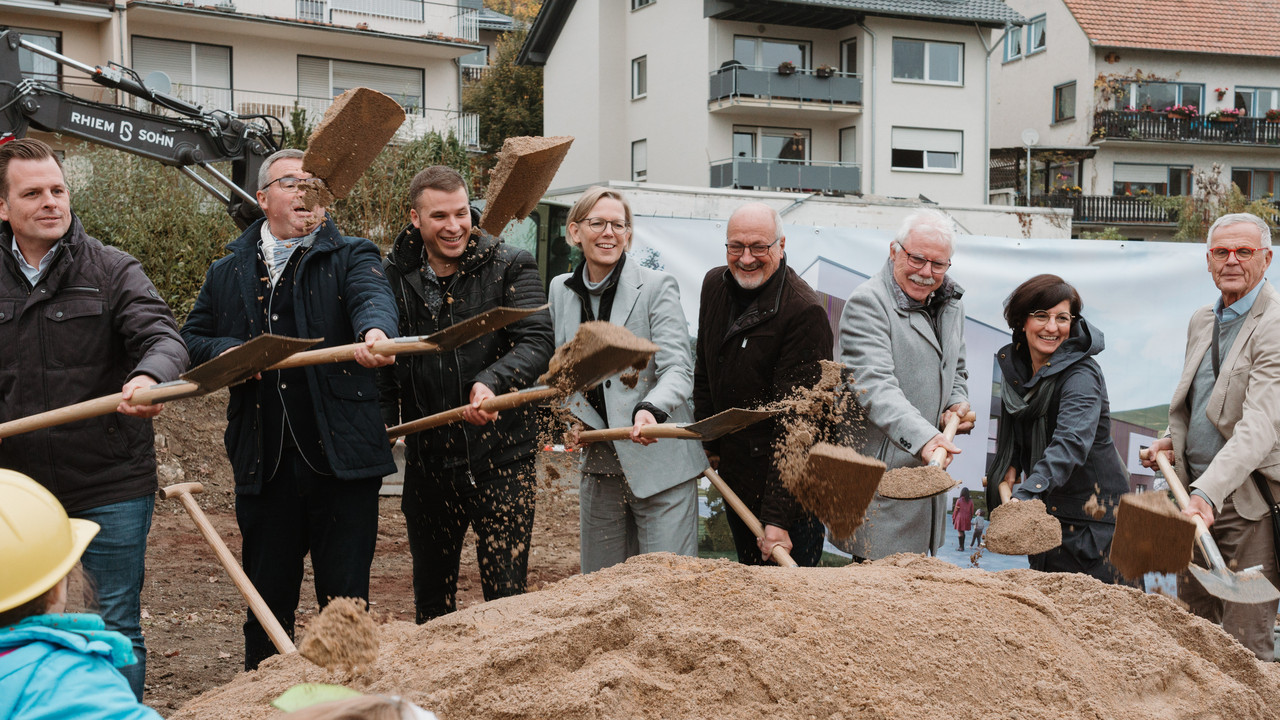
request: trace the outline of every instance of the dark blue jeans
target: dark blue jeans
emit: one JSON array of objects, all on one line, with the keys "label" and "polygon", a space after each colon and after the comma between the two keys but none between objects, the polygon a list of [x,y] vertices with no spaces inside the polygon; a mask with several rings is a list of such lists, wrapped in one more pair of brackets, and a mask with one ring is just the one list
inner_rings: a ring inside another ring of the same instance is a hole
[{"label": "dark blue jeans", "polygon": [[536,472],[533,458],[529,457],[474,477],[465,467],[445,470],[410,466],[406,468],[402,501],[413,564],[413,583],[416,611],[416,622],[420,624],[456,610],[456,594],[461,551],[468,526],[472,526],[478,538],[477,557],[485,601],[525,593],[528,563],[535,507]]},{"label": "dark blue jeans", "polygon": [[[304,559],[310,551],[317,602],[321,609],[335,597],[350,597],[368,600],[370,569],[377,539],[379,478],[343,480],[313,472],[294,448],[286,448],[275,476],[265,483],[259,495],[237,495],[235,512],[243,539],[242,560],[245,572],[286,632],[292,637],[304,570]],[[255,670],[261,661],[277,652],[259,621],[250,611],[245,624],[245,670]]]},{"label": "dark blue jeans", "polygon": [[106,629],[120,632],[132,641],[137,663],[119,668],[140,703],[143,697],[146,662],[146,651],[140,625],[140,595],[144,579],[146,545],[152,519],[155,495],[142,497],[74,513],[74,517],[94,521],[102,527],[80,559],[96,591],[99,614],[103,617]]},{"label": "dark blue jeans", "polygon": [[[825,535],[825,528],[815,515],[806,513],[801,519],[794,521],[788,532],[793,546],[790,553],[797,564],[802,567],[815,567],[821,558]],[[739,563],[750,565],[773,565],[773,560],[762,558],[754,534],[732,509],[728,507],[726,515],[733,537]],[[758,517],[760,507],[751,508]]]}]

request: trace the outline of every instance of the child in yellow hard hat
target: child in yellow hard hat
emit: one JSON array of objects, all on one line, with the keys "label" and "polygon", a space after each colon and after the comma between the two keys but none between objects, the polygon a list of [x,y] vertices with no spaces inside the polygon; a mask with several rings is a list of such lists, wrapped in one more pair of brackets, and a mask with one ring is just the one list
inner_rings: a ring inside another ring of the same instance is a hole
[{"label": "child in yellow hard hat", "polygon": [[138,702],[126,679],[116,668],[137,662],[129,639],[117,632],[106,630],[100,616],[92,614],[65,614],[69,573],[74,569],[91,539],[98,533],[99,525],[87,520],[69,518],[55,497],[40,484],[17,472],[0,468],[0,557],[4,560],[0,578],[0,718],[19,720],[26,718],[91,718],[131,720],[159,720],[157,712]]}]

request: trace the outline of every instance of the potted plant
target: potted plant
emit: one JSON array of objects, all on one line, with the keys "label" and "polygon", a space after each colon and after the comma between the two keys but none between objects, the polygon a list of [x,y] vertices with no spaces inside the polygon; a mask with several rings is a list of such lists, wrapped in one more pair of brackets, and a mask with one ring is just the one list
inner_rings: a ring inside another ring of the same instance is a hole
[{"label": "potted plant", "polygon": [[829,78],[833,76],[835,70],[832,66],[825,64],[816,67],[815,72],[816,76],[820,78]]},{"label": "potted plant", "polygon": [[795,73],[796,68],[793,62],[789,61],[784,61],[778,65],[777,70],[778,74],[785,76],[789,76]]},{"label": "potted plant", "polygon": [[1165,112],[1169,118],[1174,118],[1185,119],[1195,117],[1198,113],[1198,108],[1193,105],[1173,105],[1165,108]]},{"label": "potted plant", "polygon": [[1215,88],[1214,92],[1215,92],[1219,101],[1223,100],[1229,89],[1225,87],[1218,87],[1220,88]]},{"label": "potted plant", "polygon": [[1265,116],[1266,120],[1271,123],[1280,123],[1280,108],[1274,108],[1266,111]]},{"label": "potted plant", "polygon": [[1239,117],[1243,115],[1243,110],[1235,108],[1222,108],[1210,112],[1206,116],[1210,121],[1224,123],[1229,123],[1236,122]]}]

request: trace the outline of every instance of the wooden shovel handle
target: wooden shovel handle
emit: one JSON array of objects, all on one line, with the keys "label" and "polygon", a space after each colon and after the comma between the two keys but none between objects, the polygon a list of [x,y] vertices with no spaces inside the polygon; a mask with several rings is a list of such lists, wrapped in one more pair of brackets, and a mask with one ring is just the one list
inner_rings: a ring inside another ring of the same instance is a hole
[{"label": "wooden shovel handle", "polygon": [[[270,370],[278,370],[354,360],[356,351],[365,345],[359,342],[341,346],[321,348],[296,353],[288,358],[266,369]],[[415,354],[439,351],[439,346],[435,343],[419,340],[410,342],[389,339],[375,342],[370,351],[373,355],[388,356],[402,354]]]},{"label": "wooden shovel handle", "polygon": [[[561,392],[556,388],[546,387],[512,392],[490,398],[481,403],[481,409],[490,412],[498,412],[521,406],[525,404],[553,397]],[[469,404],[388,428],[388,437],[395,438],[437,427],[464,419],[462,414],[471,406]]]},{"label": "wooden shovel handle", "polygon": [[193,494],[203,492],[201,483],[181,483],[161,489],[161,494],[164,499],[178,498],[187,511],[244,598],[276,648],[282,654],[296,653],[296,647],[210,522],[194,499]]},{"label": "wooden shovel handle", "polygon": [[[681,425],[672,423],[662,423],[643,426],[640,432],[643,437],[658,439],[692,439],[697,440],[702,438],[701,434],[689,430]],[[578,441],[583,444],[592,442],[626,440],[630,438],[632,427],[620,427],[585,431],[579,433]]]},{"label": "wooden shovel handle", "polygon": [[[761,540],[764,536],[764,528],[755,516],[714,470],[709,467],[703,471],[703,475],[707,477],[757,538]],[[771,555],[777,564],[783,567],[799,567],[787,550],[779,545],[774,545]]]},{"label": "wooden shovel handle", "polygon": [[[0,424],[0,439],[66,423],[110,414],[115,411],[122,398],[120,392],[17,419]],[[171,384],[161,384],[136,390],[129,402],[133,405],[151,405],[203,394],[199,386],[189,382],[178,382]]]},{"label": "wooden shovel handle", "polygon": [[[976,422],[976,413],[970,412],[963,417],[954,413],[943,429],[943,436],[948,442],[953,441],[959,425],[961,421],[970,422]],[[945,448],[940,447],[935,449],[929,460],[929,465],[940,465],[946,460],[947,452]]]}]

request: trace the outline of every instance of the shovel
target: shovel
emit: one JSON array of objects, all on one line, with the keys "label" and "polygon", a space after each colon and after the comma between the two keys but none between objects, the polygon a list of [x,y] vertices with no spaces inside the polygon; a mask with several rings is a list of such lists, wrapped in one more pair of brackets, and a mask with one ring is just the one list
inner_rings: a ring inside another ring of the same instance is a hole
[{"label": "shovel", "polygon": [[198,482],[174,484],[160,490],[163,499],[178,498],[191,517],[248,604],[251,610],[278,651],[283,654],[296,653],[296,647],[267,605],[195,500],[193,494],[203,493],[203,486]]},{"label": "shovel", "polygon": [[[609,377],[631,367],[644,368],[659,347],[651,342],[637,337],[624,327],[606,322],[594,321],[581,324],[573,339],[558,348],[550,363],[548,372],[539,378],[543,385],[495,396],[482,402],[480,408],[488,412],[498,412],[541,400],[567,395],[593,387]],[[470,404],[388,428],[388,435],[392,439],[461,420]]]},{"label": "shovel", "polygon": [[320,122],[310,136],[302,162],[302,169],[318,178],[317,182],[304,184],[303,202],[309,207],[328,206],[333,200],[346,197],[360,178],[405,121],[405,111],[395,99],[364,86],[350,89],[338,96],[325,112]]},{"label": "shovel", "polygon": [[[687,439],[703,441],[710,441],[738,431],[767,418],[774,416],[781,411],[769,410],[750,410],[738,408],[731,408],[700,421],[692,423],[665,423],[648,425],[641,428],[642,437],[658,439]],[[632,427],[621,427],[579,432],[578,442],[582,444],[591,442],[625,440],[630,438]]]},{"label": "shovel", "polygon": [[[129,402],[134,405],[151,405],[208,394],[223,387],[239,384],[294,353],[318,343],[320,339],[298,339],[267,334],[258,336],[183,374],[180,379],[136,390]],[[114,412],[121,399],[120,393],[116,393],[6,422],[0,425],[0,439],[65,423],[106,415]]]},{"label": "shovel", "polygon": [[[938,447],[934,452],[926,466],[898,468],[886,472],[879,482],[878,494],[885,498],[896,499],[915,499],[933,496],[947,491],[960,484],[941,467],[948,453],[944,448]],[[953,440],[960,421],[974,422],[977,416],[971,411],[963,419],[954,414],[943,429],[943,437],[949,442]]]},{"label": "shovel", "polygon": [[[545,304],[534,308],[494,308],[430,335],[397,337],[377,342],[369,349],[372,354],[385,356],[389,355],[439,353],[450,351],[533,314],[546,310],[549,306]],[[280,370],[322,364],[354,360],[356,350],[365,346],[364,342],[300,352],[272,366],[268,370]]]},{"label": "shovel", "polygon": [[1017,475],[1015,468],[1010,467],[997,487],[1002,504],[990,513],[989,522],[985,535],[985,545],[990,552],[1006,555],[1027,555],[1047,552],[1062,545],[1062,529],[1060,520],[1048,514],[1042,501],[1034,500],[1011,502],[1012,487]]},{"label": "shovel", "polygon": [[803,507],[818,517],[836,539],[848,538],[862,524],[867,509],[885,475],[886,464],[874,458],[862,455],[850,448],[819,442],[808,451],[803,471],[798,477],[790,477],[784,471],[784,481],[788,490],[796,497]]},{"label": "shovel", "polygon": [[[1208,593],[1228,602],[1247,604],[1274,602],[1280,598],[1280,593],[1257,568],[1250,568],[1237,573],[1230,571],[1207,527],[1199,516],[1190,516],[1195,526],[1195,539],[1209,566],[1207,570],[1191,563],[1186,567]],[[1190,498],[1164,453],[1156,453],[1156,461],[1170,488],[1173,493],[1179,507],[1184,510],[1190,505]],[[1149,457],[1150,449],[1143,451],[1144,456]]]},{"label": "shovel", "polygon": [[[714,470],[709,467],[703,471],[703,475],[708,478],[741,519],[758,539],[762,539],[764,535],[764,528],[755,516]],[[799,567],[787,550],[779,545],[775,545],[770,555],[780,567]]]}]

